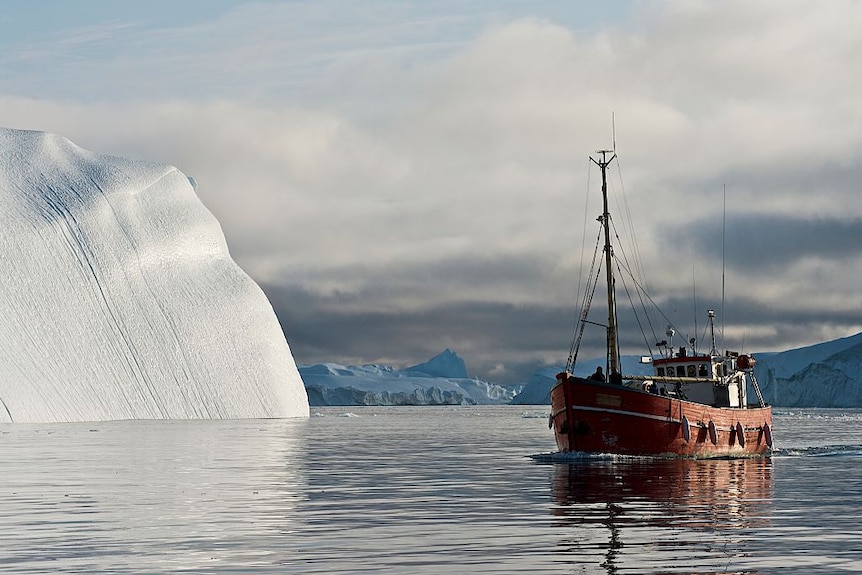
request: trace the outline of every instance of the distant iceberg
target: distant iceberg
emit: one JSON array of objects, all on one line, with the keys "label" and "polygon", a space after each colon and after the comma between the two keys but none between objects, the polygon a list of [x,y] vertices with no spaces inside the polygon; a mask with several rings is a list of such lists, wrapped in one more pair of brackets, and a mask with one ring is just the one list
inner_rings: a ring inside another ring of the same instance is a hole
[{"label": "distant iceberg", "polygon": [[833,408],[862,407],[862,333],[852,336],[797,349],[776,353],[756,354],[758,361],[755,372],[766,401],[778,406],[789,407],[816,407]]},{"label": "distant iceberg", "polygon": [[429,361],[409,367],[403,370],[404,375],[412,375],[422,377],[436,377],[460,379],[468,379],[469,377],[464,360],[454,352],[447,348]]},{"label": "distant iceberg", "polygon": [[192,182],[174,167],[91,153],[56,135],[0,128],[0,251],[4,268],[0,300],[0,421],[45,422],[130,419],[245,418],[308,416],[308,403],[303,384],[272,307],[259,287],[231,260],[220,225],[196,197]]},{"label": "distant iceberg", "polygon": [[359,405],[452,405],[505,404],[510,402],[515,393],[510,389],[468,376],[464,360],[448,349],[427,362],[400,370],[384,365],[346,366],[330,363],[298,367],[308,394],[310,404],[316,406],[336,405],[340,406]]}]

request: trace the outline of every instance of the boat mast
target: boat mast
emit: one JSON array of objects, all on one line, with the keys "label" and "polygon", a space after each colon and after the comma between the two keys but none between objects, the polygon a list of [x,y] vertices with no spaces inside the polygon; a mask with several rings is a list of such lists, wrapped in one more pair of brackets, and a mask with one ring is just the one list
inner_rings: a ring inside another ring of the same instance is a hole
[{"label": "boat mast", "polygon": [[714,325],[715,311],[711,309],[708,311],[708,315],[710,327],[711,337],[711,346],[710,355],[714,357],[718,355],[716,344]]},{"label": "boat mast", "polygon": [[[609,376],[619,372],[619,366],[614,283],[612,260],[612,248],[610,238],[610,228],[609,224],[610,216],[608,206],[607,181],[606,171],[608,166],[617,156],[610,150],[598,150],[596,154],[601,154],[601,160],[590,158],[601,170],[602,180],[603,210],[601,221],[603,227],[605,243],[604,247],[606,270],[608,309],[607,342]],[[606,157],[611,154],[610,159]]]}]

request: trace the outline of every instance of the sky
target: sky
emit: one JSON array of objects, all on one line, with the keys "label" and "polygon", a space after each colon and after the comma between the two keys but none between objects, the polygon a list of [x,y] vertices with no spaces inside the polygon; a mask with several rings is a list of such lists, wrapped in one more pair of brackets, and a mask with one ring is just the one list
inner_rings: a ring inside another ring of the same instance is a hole
[{"label": "sky", "polygon": [[[450,348],[464,358],[472,375],[500,383],[522,382],[541,367],[566,363],[579,302],[579,287],[591,260],[601,207],[600,178],[588,158],[600,149],[616,149],[617,158],[609,169],[612,219],[630,248],[644,270],[643,284],[664,315],[642,336],[621,294],[622,353],[640,354],[670,320],[682,338],[703,340],[707,308],[721,309],[720,330],[728,347],[745,351],[780,351],[862,332],[862,146],[861,3],[838,0],[824,4],[799,1],[417,1],[339,0],[264,2],[209,0],[131,2],[35,0],[8,4],[0,16],[0,126],[58,133],[89,150],[174,165],[197,181],[198,197],[222,224],[233,258],[267,293],[298,363],[384,363],[404,368]],[[587,329],[579,357],[602,356],[603,330]]]}]

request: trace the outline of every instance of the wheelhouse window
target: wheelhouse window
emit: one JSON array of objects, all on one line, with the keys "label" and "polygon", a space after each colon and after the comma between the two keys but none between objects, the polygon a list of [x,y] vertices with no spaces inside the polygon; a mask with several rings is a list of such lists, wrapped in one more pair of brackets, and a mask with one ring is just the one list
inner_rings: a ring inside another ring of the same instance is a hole
[{"label": "wheelhouse window", "polygon": [[708,372],[707,365],[705,364],[699,364],[698,367],[698,376],[701,377],[708,377]]},{"label": "wheelhouse window", "polygon": [[690,377],[695,377],[696,373],[696,369],[695,365],[688,365],[687,368],[687,376]]},{"label": "wheelhouse window", "polygon": [[663,367],[657,367],[656,372],[658,376],[664,376],[665,374],[665,368]]}]

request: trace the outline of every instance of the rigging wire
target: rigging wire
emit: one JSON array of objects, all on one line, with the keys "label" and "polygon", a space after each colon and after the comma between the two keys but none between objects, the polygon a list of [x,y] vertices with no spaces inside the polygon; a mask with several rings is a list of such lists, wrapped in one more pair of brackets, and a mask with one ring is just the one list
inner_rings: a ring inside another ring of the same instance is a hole
[{"label": "rigging wire", "polygon": [[[635,284],[641,294],[642,293],[659,314],[666,322],[670,327],[675,327],[673,323],[661,309],[639,282],[629,268],[624,268],[626,272]],[[620,262],[619,258],[616,259]]]},{"label": "rigging wire", "polygon": [[628,299],[630,306],[633,311],[634,317],[643,337],[647,349],[652,356],[653,354],[652,347],[648,339],[636,307],[635,307],[630,290],[629,289],[628,284],[625,280],[625,275],[622,274],[622,270],[619,264],[619,259],[615,258],[618,272]]},{"label": "rigging wire", "polygon": [[[627,253],[622,245],[622,241],[614,223],[614,219],[612,217],[610,221],[613,228],[615,237],[620,248],[619,250],[622,255],[622,260],[625,264],[627,273],[637,284],[636,276],[631,270],[631,265],[628,260]],[[646,321],[649,326],[650,331],[655,339],[657,339],[656,329],[653,325],[650,315],[647,311],[647,306],[643,299],[643,295],[648,295],[645,289],[638,284],[637,283],[639,289],[636,292],[640,303],[640,307],[644,310]],[[615,256],[619,267],[620,256]],[[652,349],[651,348],[648,344],[648,349]]]},{"label": "rigging wire", "polygon": [[598,284],[598,280],[600,276],[601,263],[600,263],[593,281],[591,290],[589,290],[589,296],[581,314],[579,328],[576,341],[573,342],[570,356],[566,366],[566,372],[572,372],[576,363],[579,350],[586,324],[588,323],[586,319]]},{"label": "rigging wire", "polygon": [[[634,220],[623,180],[620,158],[616,157],[616,162],[617,176],[619,180],[620,194],[614,194],[620,213],[624,215],[623,226],[626,235],[629,239],[629,243],[635,263],[635,268],[640,277],[643,278],[643,283],[648,286],[646,271],[640,251],[638,243],[636,241],[637,236],[634,225]],[[622,197],[622,204],[619,202]]]},{"label": "rigging wire", "polygon": [[[646,325],[657,342],[658,337],[650,307],[665,321],[669,328],[675,328],[674,323],[651,297],[647,288],[646,270],[636,237],[633,216],[623,182],[620,160],[616,158],[620,192],[613,194],[618,212],[624,216],[621,220],[622,228],[628,241],[624,243],[617,229],[615,220],[608,215],[608,225],[612,226],[618,254],[612,251],[611,255],[625,291],[636,322],[641,332],[647,350],[654,356],[653,345],[648,339]],[[580,304],[580,311],[572,325],[572,340],[566,370],[574,369],[586,326],[589,312],[597,287],[603,265],[600,257],[603,229],[599,230],[587,281],[582,282],[585,262],[586,231],[589,206],[592,162],[588,162],[587,183],[577,296],[577,300]],[[721,341],[724,336],[726,222],[726,189],[725,185],[722,231],[721,324],[718,335]],[[698,334],[697,309],[696,275],[693,267],[692,276],[694,295],[694,336]],[[691,344],[696,351],[696,342],[705,341],[708,323],[697,341]],[[640,313],[634,299],[638,299],[643,314]],[[616,342],[619,357],[619,338]],[[614,187],[614,180],[609,180],[609,184]],[[632,283],[630,288],[626,274]],[[614,131],[614,154],[616,146]]]},{"label": "rigging wire", "polygon": [[[617,170],[620,192],[612,194],[616,201],[617,211],[623,215],[622,226],[628,241],[624,244],[616,227],[616,222],[611,217],[608,224],[612,226],[619,254],[611,253],[613,258],[631,307],[649,353],[653,356],[653,347],[648,338],[644,323],[658,342],[657,330],[648,308],[652,307],[668,326],[674,327],[674,323],[661,309],[649,294],[647,288],[646,271],[636,238],[634,220],[623,182],[621,166],[617,157]],[[570,351],[566,366],[566,372],[574,368],[586,325],[587,318],[600,277],[602,262],[598,256],[601,250],[602,234],[601,227],[597,237],[587,282],[583,282],[587,222],[589,204],[592,162],[588,162],[587,179],[587,189],[584,214],[584,220],[577,299],[581,305],[579,314],[573,323]],[[634,301],[635,295],[644,314],[639,313]],[[633,290],[628,284],[625,274],[631,279]],[[614,187],[614,179],[607,182]],[[614,131],[614,151],[616,146]],[[582,295],[581,288],[585,288]]]},{"label": "rigging wire", "polygon": [[591,173],[591,163],[588,158],[587,163],[587,175],[583,223],[582,228],[582,234],[578,281],[575,301],[580,305],[579,312],[575,317],[573,322],[569,358],[568,356],[566,372],[568,371],[569,365],[573,360],[573,355],[577,355],[574,348],[577,335],[579,319],[581,315],[586,297],[586,290],[584,293],[584,300],[582,300],[581,287],[591,284],[592,271],[595,265],[595,252],[593,258],[593,262],[590,269],[590,275],[586,284],[583,281],[584,261],[586,240],[587,220],[589,208]]},{"label": "rigging wire", "polygon": [[600,229],[596,239],[596,245],[594,249],[587,285],[592,285],[592,289],[585,290],[583,299],[580,303],[580,311],[574,322],[570,351],[566,366],[566,372],[575,365],[575,363],[585,327],[585,321],[588,314],[600,275],[601,267],[601,262],[598,256],[602,233]]},{"label": "rigging wire", "polygon": [[709,323],[705,324],[702,332],[701,333],[700,340],[698,341],[707,341],[707,332],[709,327]]},{"label": "rigging wire", "polygon": [[581,287],[585,285],[583,282],[584,260],[586,240],[587,221],[589,209],[591,174],[592,170],[591,163],[588,159],[587,164],[587,172],[586,191],[584,201],[584,208],[583,213],[584,217],[582,227],[582,232],[581,249],[579,267],[578,291],[576,297],[576,301],[581,301]]}]

